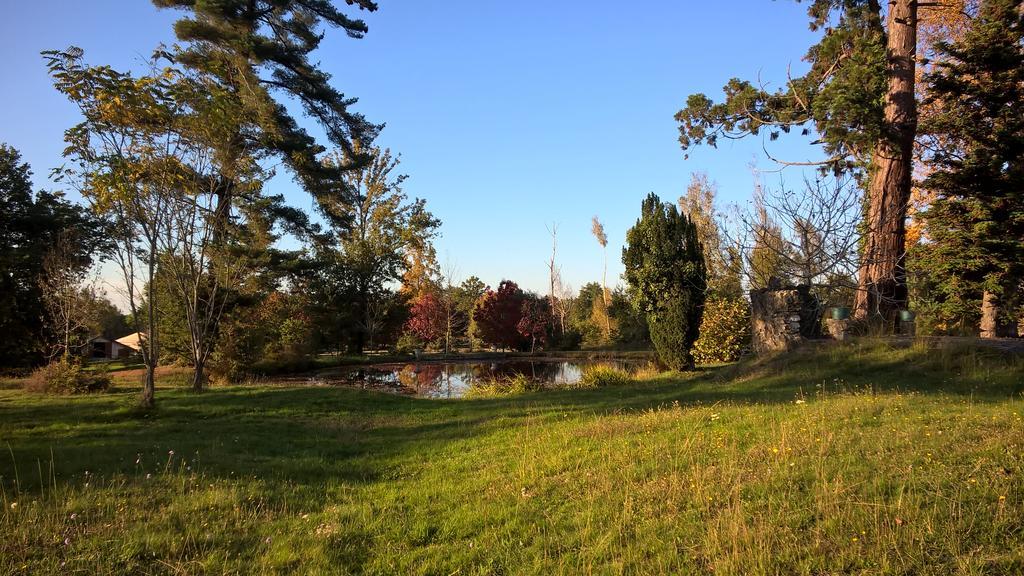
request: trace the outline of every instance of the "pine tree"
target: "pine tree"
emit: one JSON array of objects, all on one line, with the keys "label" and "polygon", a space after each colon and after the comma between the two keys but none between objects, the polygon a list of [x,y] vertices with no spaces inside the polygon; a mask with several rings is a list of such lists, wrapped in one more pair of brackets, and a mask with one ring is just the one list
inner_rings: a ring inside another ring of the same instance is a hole
[{"label": "pine tree", "polygon": [[[346,213],[337,211],[338,200],[351,200],[356,193],[340,178],[346,171],[366,164],[370,157],[356,153],[356,141],[368,146],[380,128],[349,109],[357,100],[344,95],[330,84],[331,77],[309,60],[310,53],[317,49],[323,37],[318,28],[323,24],[341,29],[351,38],[360,38],[368,31],[365,23],[341,13],[330,0],[223,0],[215,2],[190,0],[152,0],[157,7],[184,10],[190,14],[175,23],[175,34],[188,45],[181,51],[163,54],[206,80],[208,90],[222,96],[233,126],[224,132],[219,160],[223,179],[220,214],[229,220],[231,204],[239,194],[234,177],[237,160],[248,155],[278,157],[295,175],[307,192],[313,195],[331,225],[346,225]],[[320,123],[333,147],[340,148],[352,163],[343,165],[320,162],[319,155],[326,150],[296,121],[283,103],[275,98],[275,92],[302,103],[305,113]],[[376,4],[369,0],[347,0],[347,4],[369,11],[376,10]]]},{"label": "pine tree", "polygon": [[684,369],[694,366],[690,348],[698,336],[707,285],[707,273],[697,228],[685,214],[680,213],[674,204],[661,202],[659,197],[652,193],[642,203],[641,217],[627,233],[627,245],[623,248],[622,259],[625,266],[625,276],[630,287],[634,306],[647,316],[650,327],[650,334],[661,361],[671,369]]},{"label": "pine tree", "polygon": [[914,0],[889,0],[886,23],[882,23],[882,6],[878,0],[813,0],[808,7],[812,30],[826,30],[820,42],[810,48],[804,59],[812,65],[805,76],[787,79],[786,88],[772,92],[750,82],[732,78],[725,87],[725,101],[716,104],[703,94],[692,94],[676,117],[680,125],[680,142],[684,150],[703,143],[715,146],[719,138],[739,138],[768,130],[771,140],[796,128],[807,136],[813,127],[828,157],[820,166],[837,174],[851,170],[864,180],[867,191],[863,247],[855,308],[859,317],[877,314],[888,320],[895,319],[895,311],[907,306],[905,259],[906,218],[911,189],[912,148],[916,133],[915,58],[918,2]]},{"label": "pine tree", "polygon": [[933,170],[922,186],[935,194],[935,199],[924,214],[929,241],[923,246],[920,266],[929,273],[941,298],[955,302],[966,297],[982,304],[982,336],[996,336],[1000,304],[1015,295],[1024,274],[1024,108],[1024,17],[1021,0],[985,0],[968,32],[956,42],[936,45],[943,60],[926,79],[934,112],[924,128],[933,146],[928,166]]}]

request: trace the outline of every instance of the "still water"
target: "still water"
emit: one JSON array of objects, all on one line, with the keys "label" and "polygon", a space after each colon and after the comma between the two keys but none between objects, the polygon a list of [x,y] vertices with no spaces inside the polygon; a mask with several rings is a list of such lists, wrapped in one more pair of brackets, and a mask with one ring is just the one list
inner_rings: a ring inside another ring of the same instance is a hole
[{"label": "still water", "polygon": [[581,360],[514,360],[445,362],[428,362],[397,364],[382,364],[337,370],[322,374],[313,380],[314,384],[329,385],[344,385],[433,398],[459,398],[476,383],[502,379],[522,375],[537,383],[554,387],[577,383],[584,368],[594,364],[612,365],[627,370],[635,369],[638,365],[637,361],[579,359]]}]

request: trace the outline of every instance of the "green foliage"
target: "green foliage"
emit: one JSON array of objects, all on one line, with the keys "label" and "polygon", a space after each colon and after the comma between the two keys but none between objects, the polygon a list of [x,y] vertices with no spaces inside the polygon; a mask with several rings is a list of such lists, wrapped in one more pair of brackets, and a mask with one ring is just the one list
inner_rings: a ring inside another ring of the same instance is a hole
[{"label": "green foliage", "polygon": [[43,191],[33,192],[31,188],[31,171],[28,163],[23,163],[18,150],[0,143],[0,258],[0,366],[5,368],[26,367],[39,364],[44,360],[49,334],[43,320],[46,316],[44,303],[40,295],[39,280],[43,272],[45,258],[60,237],[65,235],[69,237],[74,263],[84,269],[100,258],[107,247],[104,223],[84,208],[65,200],[62,194]]},{"label": "green foliage", "polygon": [[930,241],[916,247],[912,263],[928,290],[927,301],[938,326],[972,326],[979,314],[982,291],[989,291],[1012,302],[1024,280],[1024,164],[1024,108],[1024,18],[1019,0],[986,0],[964,37],[954,44],[940,43],[935,49],[942,57],[934,73],[925,77],[935,110],[922,128],[931,144],[928,165],[933,170],[921,185],[936,196],[923,215]]},{"label": "green foliage", "polygon": [[[317,202],[321,212],[333,227],[347,227],[352,221],[338,207],[355,200],[357,193],[342,177],[350,170],[369,163],[368,149],[357,155],[352,164],[322,163],[319,156],[325,149],[304,128],[300,127],[286,105],[274,98],[275,91],[301,102],[306,113],[320,124],[331,144],[347,152],[353,152],[356,141],[369,146],[380,128],[349,108],[357,102],[330,85],[330,78],[309,57],[324,37],[320,29],[323,24],[344,30],[350,38],[361,38],[367,30],[365,23],[339,12],[331,2],[320,0],[231,0],[198,3],[193,0],[153,0],[156,7],[183,10],[187,15],[176,22],[173,31],[186,47],[167,56],[202,79],[208,91],[219,95],[220,109],[230,111],[223,119],[223,141],[233,146],[223,150],[230,155],[243,150],[279,158]],[[347,3],[372,12],[377,6],[367,0],[353,0]]]},{"label": "green foliage", "polygon": [[95,308],[97,328],[100,336],[110,340],[120,338],[133,332],[133,329],[129,318],[106,297],[98,297],[94,304]]},{"label": "green foliage", "polygon": [[705,302],[699,337],[694,344],[692,353],[696,363],[701,364],[732,362],[739,360],[742,351],[750,346],[750,305],[744,298],[724,298],[712,297]]},{"label": "green foliage", "polygon": [[688,292],[664,298],[659,304],[657,311],[648,315],[650,336],[662,364],[673,370],[685,370],[693,367],[694,360],[690,350],[699,333],[700,311],[692,301],[692,297]]},{"label": "green foliage", "polygon": [[304,295],[274,291],[256,304],[237,307],[228,314],[222,323],[218,346],[210,359],[210,371],[216,382],[227,383],[235,382],[248,376],[300,371],[311,368],[313,364],[311,356],[315,349],[312,320],[309,314],[310,302]]},{"label": "green foliage", "polygon": [[733,78],[724,87],[724,102],[716,103],[703,94],[689,95],[685,108],[676,113],[680,134],[679,141],[684,151],[701,144],[717,146],[719,138],[733,139],[768,131],[772,140],[795,129],[808,136],[813,130],[830,158],[826,165],[836,172],[865,167],[874,142],[884,133],[884,97],[887,83],[885,41],[879,4],[872,0],[813,0],[808,9],[812,29],[826,29],[821,40],[810,48],[804,58],[811,66],[804,76],[790,79],[783,88],[771,92],[759,84]]},{"label": "green foliage", "polygon": [[58,360],[50,363],[35,370],[24,382],[25,389],[32,392],[55,394],[77,394],[106,391],[110,387],[111,378],[104,370],[84,370],[80,363],[66,357],[62,357]]},{"label": "green foliage", "polygon": [[[632,306],[627,292],[619,288],[609,292],[610,305],[605,307],[601,285],[595,282],[582,285],[578,294],[568,305],[568,312],[566,320],[566,334],[562,336],[558,347],[562,349],[595,349],[612,347],[629,349],[638,348],[647,348],[650,344],[646,315]],[[610,338],[605,338],[605,318],[607,314],[611,331]]]},{"label": "green foliage", "polygon": [[363,168],[345,171],[344,179],[357,195],[356,202],[328,203],[331,210],[353,224],[333,228],[336,244],[318,246],[318,264],[312,272],[309,285],[328,308],[325,312],[331,323],[347,325],[348,348],[357,353],[367,346],[378,346],[393,343],[407,313],[409,293],[396,294],[392,286],[401,281],[411,264],[412,254],[422,252],[437,234],[440,223],[426,208],[425,201],[418,199],[409,200],[400,187],[407,176],[394,173],[401,161],[387,149],[371,148],[367,152],[357,145],[353,152],[336,154],[332,162],[340,166],[354,164],[360,154],[368,154],[371,162]]},{"label": "green foliage", "polygon": [[567,323],[570,330],[577,335],[583,347],[590,348],[598,347],[606,343],[603,338],[603,328],[601,318],[595,318],[595,309],[601,308],[602,286],[596,282],[589,282],[581,287],[568,314]]},{"label": "green foliage", "polygon": [[620,287],[610,294],[610,306],[608,311],[615,329],[614,342],[619,348],[632,349],[649,349],[651,343],[648,324],[646,315],[640,312],[632,305],[628,293]]},{"label": "green foliage", "polygon": [[694,365],[689,350],[698,334],[707,284],[703,250],[699,240],[696,226],[672,204],[663,203],[652,192],[643,202],[640,220],[628,232],[622,258],[625,268],[625,277],[630,287],[634,307],[646,315],[652,341],[663,363],[673,369],[685,369]]},{"label": "green foliage", "polygon": [[459,319],[458,325],[463,327],[462,333],[456,335],[455,344],[463,344],[471,349],[477,349],[481,344],[476,324],[472,317],[476,302],[486,293],[487,287],[477,276],[470,276],[454,289],[451,297]]}]

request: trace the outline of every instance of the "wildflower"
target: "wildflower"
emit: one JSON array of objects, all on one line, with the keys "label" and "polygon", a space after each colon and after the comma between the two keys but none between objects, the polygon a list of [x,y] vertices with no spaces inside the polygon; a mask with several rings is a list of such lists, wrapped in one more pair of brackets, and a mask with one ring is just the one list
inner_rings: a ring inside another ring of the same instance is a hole
[{"label": "wildflower", "polygon": [[1004,501],[1006,500],[1006,496],[1004,495],[1000,495],[999,497],[999,501]]},{"label": "wildflower", "polygon": [[175,454],[174,450],[169,450],[168,454],[171,456],[173,456]]},{"label": "wildflower", "polygon": [[795,404],[799,405],[807,403],[806,402],[806,401],[802,399],[797,399],[795,402]]}]

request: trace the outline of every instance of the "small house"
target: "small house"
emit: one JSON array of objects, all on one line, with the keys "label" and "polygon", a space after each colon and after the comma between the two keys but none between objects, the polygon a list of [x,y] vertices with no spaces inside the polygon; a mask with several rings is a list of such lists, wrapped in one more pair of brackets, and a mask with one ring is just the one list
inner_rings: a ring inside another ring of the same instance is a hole
[{"label": "small house", "polygon": [[90,339],[88,347],[86,351],[89,359],[96,360],[111,360],[129,357],[140,353],[141,347],[141,343],[145,337],[141,333],[137,332],[115,340],[110,340],[100,336]]}]

